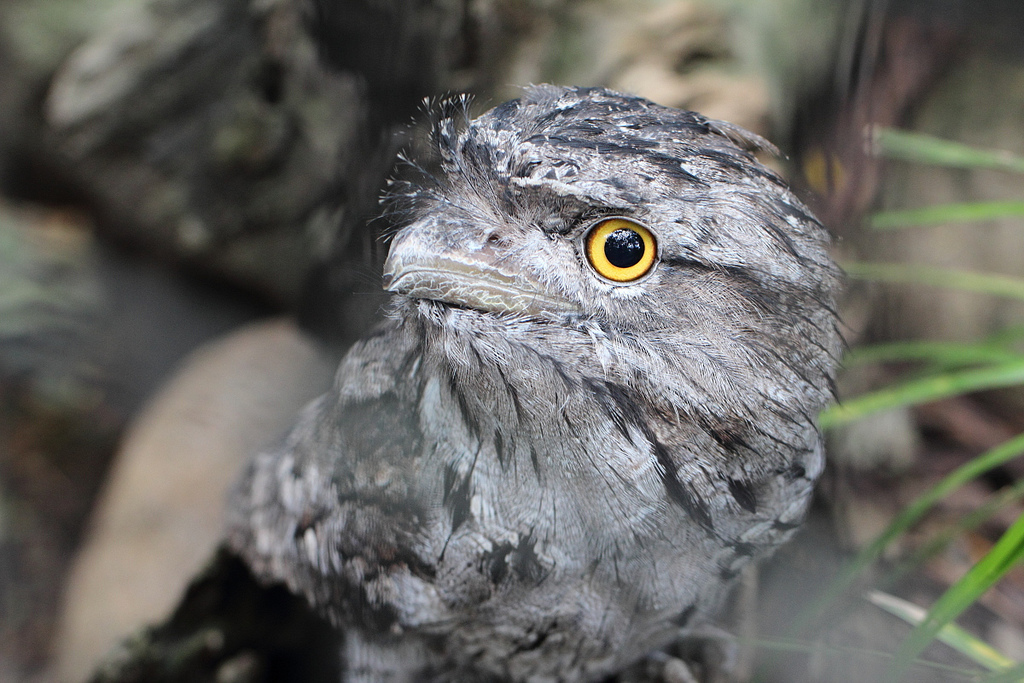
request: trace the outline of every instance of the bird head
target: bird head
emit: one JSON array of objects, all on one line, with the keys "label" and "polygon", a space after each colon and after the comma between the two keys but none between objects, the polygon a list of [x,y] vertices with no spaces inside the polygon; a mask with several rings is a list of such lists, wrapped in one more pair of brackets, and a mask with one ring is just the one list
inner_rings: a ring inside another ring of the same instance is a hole
[{"label": "bird head", "polygon": [[471,121],[465,98],[442,105],[432,129],[437,171],[393,187],[392,203],[405,225],[395,234],[385,268],[385,287],[393,292],[491,316],[521,318],[583,330],[612,343],[640,345],[662,358],[687,350],[730,364],[765,369],[781,363],[814,375],[809,384],[827,384],[839,345],[833,310],[839,274],[827,252],[828,234],[775,173],[759,163],[752,152],[773,149],[768,142],[735,126],[604,89],[539,86]]}]

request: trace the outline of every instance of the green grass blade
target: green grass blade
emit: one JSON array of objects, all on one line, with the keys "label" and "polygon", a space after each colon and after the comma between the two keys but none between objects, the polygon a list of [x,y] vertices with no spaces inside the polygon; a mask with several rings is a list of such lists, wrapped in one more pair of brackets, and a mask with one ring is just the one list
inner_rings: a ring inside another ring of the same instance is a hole
[{"label": "green grass blade", "polygon": [[879,344],[855,348],[843,358],[843,366],[848,368],[854,365],[885,362],[929,362],[949,368],[982,363],[1004,363],[1016,360],[1024,360],[1024,354],[1012,351],[997,343],[969,344],[953,342],[916,341]]},{"label": "green grass blade", "polygon": [[801,613],[794,623],[795,630],[801,630],[803,626],[817,619],[842,595],[854,584],[865,568],[877,559],[892,542],[919,521],[938,502],[966,483],[1024,453],[1024,434],[1020,434],[966,463],[952,472],[905,507],[881,534],[859,552],[849,563],[837,578],[833,580],[823,594]]},{"label": "green grass blade", "polygon": [[999,580],[1016,564],[1024,558],[1024,515],[1021,515],[1007,530],[987,554],[972,567],[963,578],[948,589],[936,602],[923,620],[900,646],[890,671],[892,679],[898,679],[910,666],[941,629],[958,616]]},{"label": "green grass blade", "polygon": [[[1018,663],[1007,657],[983,641],[954,624],[950,623],[942,627],[937,634],[938,639],[990,671],[1006,670]],[[865,594],[866,600],[915,627],[923,623],[926,617],[926,610],[913,603],[877,590],[872,590]]]},{"label": "green grass blade", "polygon": [[890,158],[933,165],[969,169],[993,169],[1024,173],[1024,159],[1006,151],[998,150],[985,150],[919,133],[877,127],[874,131],[874,145],[877,153]]},{"label": "green grass blade", "polygon": [[848,275],[855,278],[883,282],[921,284],[955,289],[1017,299],[1024,300],[1024,279],[1010,276],[947,269],[929,266],[906,264],[848,262],[841,265]]},{"label": "green grass blade", "polygon": [[952,223],[976,222],[1004,218],[1024,217],[1024,201],[992,201],[990,202],[973,202],[938,205],[912,209],[894,210],[877,212],[870,217],[869,222],[870,227],[881,230]]},{"label": "green grass blade", "polygon": [[832,406],[819,413],[819,426],[825,429],[849,423],[871,414],[897,408],[917,405],[941,399],[985,389],[1001,388],[1024,383],[1024,359],[1017,359],[1012,361],[978,368],[963,369],[911,380],[868,393]]}]

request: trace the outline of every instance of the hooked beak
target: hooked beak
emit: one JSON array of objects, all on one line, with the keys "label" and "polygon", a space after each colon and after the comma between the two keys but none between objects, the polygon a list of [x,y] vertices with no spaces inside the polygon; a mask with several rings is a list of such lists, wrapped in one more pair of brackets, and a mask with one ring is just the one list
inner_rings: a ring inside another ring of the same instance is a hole
[{"label": "hooked beak", "polygon": [[506,259],[502,259],[487,245],[477,249],[454,250],[442,248],[412,232],[406,232],[393,242],[384,267],[384,289],[407,296],[432,300],[487,312],[539,315],[572,312],[579,309],[576,305],[552,292],[534,277],[517,268]]}]

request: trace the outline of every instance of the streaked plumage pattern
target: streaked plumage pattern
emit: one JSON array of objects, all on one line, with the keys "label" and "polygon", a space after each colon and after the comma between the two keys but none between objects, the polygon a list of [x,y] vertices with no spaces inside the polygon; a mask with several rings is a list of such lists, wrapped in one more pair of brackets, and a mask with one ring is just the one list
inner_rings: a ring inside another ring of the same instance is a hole
[{"label": "streaked plumage pattern", "polygon": [[[432,133],[437,170],[393,186],[391,210],[398,221],[384,280],[395,295],[382,326],[353,347],[341,364],[333,391],[308,408],[282,449],[258,456],[234,496],[229,540],[262,579],[285,582],[346,628],[349,678],[408,680],[498,678],[577,681],[612,673],[670,638],[676,627],[711,615],[740,568],[781,544],[801,521],[824,457],[814,415],[828,402],[840,340],[834,308],[838,279],[825,231],[775,174],[758,163],[749,151],[768,143],[733,126],[605,90],[539,86],[471,121],[460,101],[444,105]],[[605,216],[622,216],[646,226],[657,238],[658,260],[649,273],[635,282],[613,283],[594,273],[581,248],[588,227]]]}]

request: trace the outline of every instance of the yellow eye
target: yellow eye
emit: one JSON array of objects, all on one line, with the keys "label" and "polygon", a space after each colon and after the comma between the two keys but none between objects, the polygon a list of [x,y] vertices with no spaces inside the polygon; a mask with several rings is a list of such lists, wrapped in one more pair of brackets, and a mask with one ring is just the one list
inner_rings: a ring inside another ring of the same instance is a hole
[{"label": "yellow eye", "polygon": [[649,272],[655,261],[657,250],[656,242],[652,233],[644,226],[624,218],[611,218],[602,221],[592,227],[585,240],[585,250],[588,261],[601,276],[616,282],[628,282],[635,281]]}]

